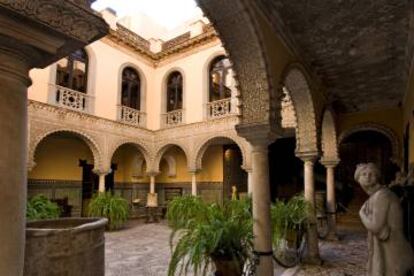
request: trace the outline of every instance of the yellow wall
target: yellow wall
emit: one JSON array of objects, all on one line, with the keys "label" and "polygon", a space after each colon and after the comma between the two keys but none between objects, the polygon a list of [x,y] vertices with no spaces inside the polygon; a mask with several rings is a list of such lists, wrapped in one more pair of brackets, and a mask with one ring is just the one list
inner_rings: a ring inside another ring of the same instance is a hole
[{"label": "yellow wall", "polygon": [[404,132],[407,125],[408,124],[410,124],[409,136],[410,138],[408,148],[409,146],[409,164],[414,163],[414,120],[413,116],[414,106],[414,79],[413,68],[411,68],[411,72],[409,80],[408,87],[404,100],[403,107],[403,130]]},{"label": "yellow wall", "polygon": [[[132,176],[134,169],[134,155],[138,152],[133,146],[125,145],[116,150],[111,163],[117,164],[117,169],[115,172],[115,182],[129,182],[149,183],[149,177],[133,178]],[[205,152],[203,160],[203,170],[197,174],[197,182],[223,182],[223,150],[222,146],[210,146]],[[156,176],[156,183],[172,183],[191,182],[191,176],[188,172],[187,160],[183,151],[177,147],[173,147],[164,154],[171,155],[175,158],[176,164],[176,176],[168,176],[168,163],[163,159],[161,160],[160,169],[160,174]],[[145,165],[142,172],[145,174]]]},{"label": "yellow wall", "polygon": [[93,162],[93,156],[87,145],[82,141],[75,137],[70,137],[53,135],[53,136],[45,138],[39,145],[36,151],[35,159],[36,165],[33,170],[29,173],[28,178],[31,179],[42,179],[65,180],[82,180],[82,169],[79,165],[79,159],[83,159],[88,161],[91,165]]},{"label": "yellow wall", "polygon": [[338,117],[338,134],[340,134],[351,129],[358,125],[366,123],[375,123],[380,124],[389,128],[397,135],[402,144],[402,116],[400,108],[394,108],[392,109],[384,109],[367,112],[353,113],[352,114],[340,115]]}]

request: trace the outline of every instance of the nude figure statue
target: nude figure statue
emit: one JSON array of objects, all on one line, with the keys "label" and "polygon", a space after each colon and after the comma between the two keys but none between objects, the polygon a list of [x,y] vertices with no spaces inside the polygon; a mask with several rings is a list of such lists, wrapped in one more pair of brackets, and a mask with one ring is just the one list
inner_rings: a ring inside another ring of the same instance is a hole
[{"label": "nude figure statue", "polygon": [[368,253],[367,276],[406,276],[408,271],[414,267],[414,254],[410,244],[406,239],[403,233],[403,227],[402,210],[398,197],[389,189],[379,183],[380,172],[374,163],[364,163],[357,166],[355,173],[355,179],[369,196],[369,199],[364,203],[359,212],[361,220],[368,232]]}]

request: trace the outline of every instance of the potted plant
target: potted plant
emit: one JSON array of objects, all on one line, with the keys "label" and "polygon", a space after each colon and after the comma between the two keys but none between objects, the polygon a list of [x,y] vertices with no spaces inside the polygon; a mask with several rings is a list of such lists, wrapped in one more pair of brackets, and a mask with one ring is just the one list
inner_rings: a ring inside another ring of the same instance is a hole
[{"label": "potted plant", "polygon": [[307,219],[308,219],[311,206],[304,198],[302,195],[297,195],[286,202],[278,199],[271,207],[272,232],[272,236],[274,251],[274,255],[281,265],[288,267],[295,265],[299,261],[303,235],[306,230]]},{"label": "potted plant", "polygon": [[34,220],[49,219],[58,218],[60,214],[60,210],[59,206],[55,203],[51,201],[45,196],[41,194],[40,194],[33,197],[29,200],[28,199],[27,205],[26,216],[28,220]]},{"label": "potted plant", "polygon": [[88,206],[88,215],[92,217],[104,217],[108,219],[107,230],[115,230],[121,228],[128,219],[129,211],[129,206],[127,200],[117,195],[114,195],[110,192],[106,192],[104,193],[97,193],[92,199]]},{"label": "potted plant", "polygon": [[211,264],[214,263],[216,268],[216,275],[234,276],[242,274],[243,266],[251,250],[253,237],[252,228],[253,222],[251,212],[251,205],[250,200],[233,200],[226,202],[222,205],[205,203],[199,197],[189,196],[175,197],[168,205],[167,217],[169,225],[173,229],[170,239],[170,243],[172,250],[172,254],[169,266],[168,275],[173,276],[179,270],[179,274],[186,273],[192,268],[195,275],[201,274],[205,276]]}]

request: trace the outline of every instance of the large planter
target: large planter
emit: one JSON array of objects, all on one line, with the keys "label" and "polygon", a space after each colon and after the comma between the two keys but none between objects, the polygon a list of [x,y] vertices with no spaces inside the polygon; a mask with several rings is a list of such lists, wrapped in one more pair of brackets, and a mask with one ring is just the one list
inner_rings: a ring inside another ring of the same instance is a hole
[{"label": "large planter", "polygon": [[100,276],[105,274],[104,230],[108,220],[104,218],[63,218],[61,219],[35,221],[27,223],[26,237],[24,275],[31,276],[40,275],[45,276],[54,275],[77,276],[81,275],[88,276]]}]

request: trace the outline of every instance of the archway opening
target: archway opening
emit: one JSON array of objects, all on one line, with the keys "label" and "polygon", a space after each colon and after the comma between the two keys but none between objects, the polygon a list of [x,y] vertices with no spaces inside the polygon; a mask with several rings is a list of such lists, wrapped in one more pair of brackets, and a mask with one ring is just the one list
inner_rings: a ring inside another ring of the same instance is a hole
[{"label": "archway opening", "polygon": [[339,205],[347,208],[349,213],[357,215],[360,208],[363,203],[367,198],[367,196],[358,183],[354,180],[354,174],[357,164],[362,163],[372,162],[376,164],[380,170],[381,174],[380,181],[384,184],[389,184],[394,178],[396,173],[400,168],[391,161],[392,155],[392,144],[388,137],[378,131],[370,130],[361,130],[350,135],[342,140],[339,147],[340,162],[336,171],[337,175],[336,179],[337,201]]},{"label": "archway opening", "polygon": [[[51,134],[44,138],[38,145],[35,152],[35,160],[36,166],[29,172],[28,179],[28,198],[38,194],[42,194],[59,204],[62,210],[62,216],[77,216],[86,215],[86,211],[87,205],[93,193],[98,187],[98,183],[92,171],[94,166],[94,157],[92,152],[87,143],[80,137],[74,133],[62,131]],[[87,168],[81,164],[88,164]]]},{"label": "archway opening", "polygon": [[143,206],[146,201],[146,196],[149,190],[148,187],[149,180],[145,173],[146,171],[146,164],[144,156],[137,145],[131,143],[127,143],[118,147],[114,153],[111,160],[111,172],[105,176],[105,187],[106,191],[111,191],[116,194],[121,196],[127,200],[129,204],[133,204],[135,202],[140,202]]},{"label": "archway opening", "polygon": [[159,167],[159,173],[156,177],[156,192],[158,195],[158,201],[159,205],[167,205],[174,197],[179,196],[185,194],[191,194],[191,177],[188,171],[187,157],[183,149],[176,145],[170,145],[163,153],[160,160]]},{"label": "archway opening", "polygon": [[248,181],[247,172],[242,169],[243,161],[243,155],[239,146],[231,139],[223,137],[218,137],[209,141],[204,147],[204,151],[201,157],[202,163],[202,168],[199,179],[205,182],[200,190],[200,194],[207,202],[221,202],[225,200],[231,199],[233,194],[238,198],[246,196],[248,191]]}]

